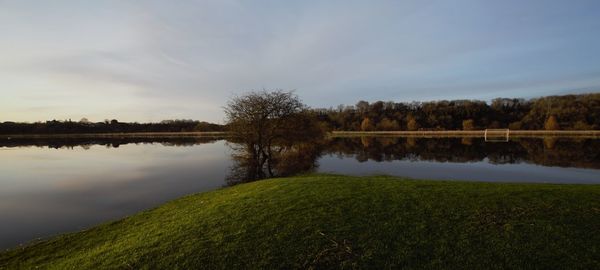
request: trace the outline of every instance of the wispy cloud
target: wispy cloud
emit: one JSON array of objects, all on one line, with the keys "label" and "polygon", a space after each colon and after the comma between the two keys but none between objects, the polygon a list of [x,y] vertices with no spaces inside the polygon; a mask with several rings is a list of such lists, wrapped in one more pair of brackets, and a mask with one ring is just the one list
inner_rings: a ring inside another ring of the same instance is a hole
[{"label": "wispy cloud", "polygon": [[[221,105],[233,94],[253,89],[272,88],[295,89],[309,105],[317,107],[377,99],[402,101],[455,98],[492,98],[498,96],[534,96],[578,89],[594,89],[599,86],[600,37],[594,33],[600,26],[600,4],[595,1],[548,2],[544,1],[517,1],[485,2],[465,1],[384,1],[367,3],[362,1],[306,1],[298,2],[192,1],[162,2],[108,1],[96,2],[62,1],[47,3],[32,1],[0,1],[0,60],[0,96],[0,120],[43,120],[49,117],[76,118],[80,117],[115,118],[132,121],[156,121],[166,118],[190,118],[222,121]],[[49,106],[46,111],[30,109]]]}]

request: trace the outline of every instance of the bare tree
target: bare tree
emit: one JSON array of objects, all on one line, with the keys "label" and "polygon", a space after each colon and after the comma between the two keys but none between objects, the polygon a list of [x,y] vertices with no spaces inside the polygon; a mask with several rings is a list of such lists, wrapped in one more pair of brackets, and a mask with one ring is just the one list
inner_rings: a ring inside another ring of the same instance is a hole
[{"label": "bare tree", "polygon": [[[225,107],[226,120],[229,130],[236,139],[242,142],[240,149],[255,165],[257,174],[263,173],[263,167],[270,178],[274,176],[273,167],[274,156],[282,151],[286,145],[285,141],[294,141],[315,131],[315,121],[311,121],[307,108],[293,92],[278,90],[270,92],[264,90],[257,92],[253,92],[231,99]],[[257,175],[257,179],[263,178],[267,175]],[[311,134],[315,136],[320,134]]]}]

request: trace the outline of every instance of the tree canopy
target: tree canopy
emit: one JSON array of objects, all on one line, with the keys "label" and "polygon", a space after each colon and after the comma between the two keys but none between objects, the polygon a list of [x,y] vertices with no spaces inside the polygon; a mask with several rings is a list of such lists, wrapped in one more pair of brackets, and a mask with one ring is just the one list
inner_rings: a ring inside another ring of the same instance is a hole
[{"label": "tree canopy", "polygon": [[98,122],[90,122],[88,119],[84,118],[77,122],[69,120],[60,121],[56,120],[41,122],[29,123],[7,122],[0,123],[0,134],[63,134],[86,133],[120,133],[143,132],[216,132],[225,130],[224,125],[192,120],[165,120],[158,123],[133,123],[121,122],[115,119]]},{"label": "tree canopy", "polygon": [[386,102],[378,101],[371,103],[362,100],[358,102],[354,106],[340,105],[335,108],[314,110],[319,114],[319,119],[332,130],[355,131],[376,130],[380,131],[393,130],[449,130],[497,128],[524,129],[528,130],[545,129],[547,121],[552,118],[552,129],[583,130],[600,129],[600,93],[589,94],[542,97],[534,99],[498,98],[493,100],[489,103],[478,100],[443,100],[439,101],[403,103],[390,101]]},{"label": "tree canopy", "polygon": [[229,132],[240,143],[232,144],[234,151],[235,170],[229,181],[232,182],[249,181],[286,174],[286,161],[295,160],[299,149],[312,145],[304,143],[321,137],[323,132],[313,112],[308,109],[293,92],[287,92],[280,90],[270,92],[266,91],[253,92],[231,99],[224,108]]}]

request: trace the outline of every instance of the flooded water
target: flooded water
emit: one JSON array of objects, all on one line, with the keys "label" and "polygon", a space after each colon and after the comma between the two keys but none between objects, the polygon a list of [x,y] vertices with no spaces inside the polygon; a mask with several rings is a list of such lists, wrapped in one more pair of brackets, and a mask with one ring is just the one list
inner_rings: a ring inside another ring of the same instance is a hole
[{"label": "flooded water", "polygon": [[[210,138],[166,139],[146,138],[142,139],[112,139],[8,140],[0,141],[0,248],[11,248],[38,238],[44,238],[60,233],[80,230],[104,222],[121,218],[188,194],[216,189],[225,186],[236,164],[232,158],[231,142]],[[387,174],[417,178],[478,181],[589,184],[600,184],[600,140],[555,138],[535,139],[516,139],[503,143],[491,143],[475,138],[451,138],[437,139],[364,137],[360,138],[336,138],[324,143],[309,154],[301,152],[286,165],[298,172],[305,170],[355,175]]]}]

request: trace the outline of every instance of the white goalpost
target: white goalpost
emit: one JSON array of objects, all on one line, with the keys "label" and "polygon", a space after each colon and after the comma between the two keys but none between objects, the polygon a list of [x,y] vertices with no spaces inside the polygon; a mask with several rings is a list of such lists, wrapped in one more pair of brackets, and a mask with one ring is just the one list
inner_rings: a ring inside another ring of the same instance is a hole
[{"label": "white goalpost", "polygon": [[507,142],[509,141],[510,133],[510,129],[485,129],[484,134],[484,138],[486,142]]}]

